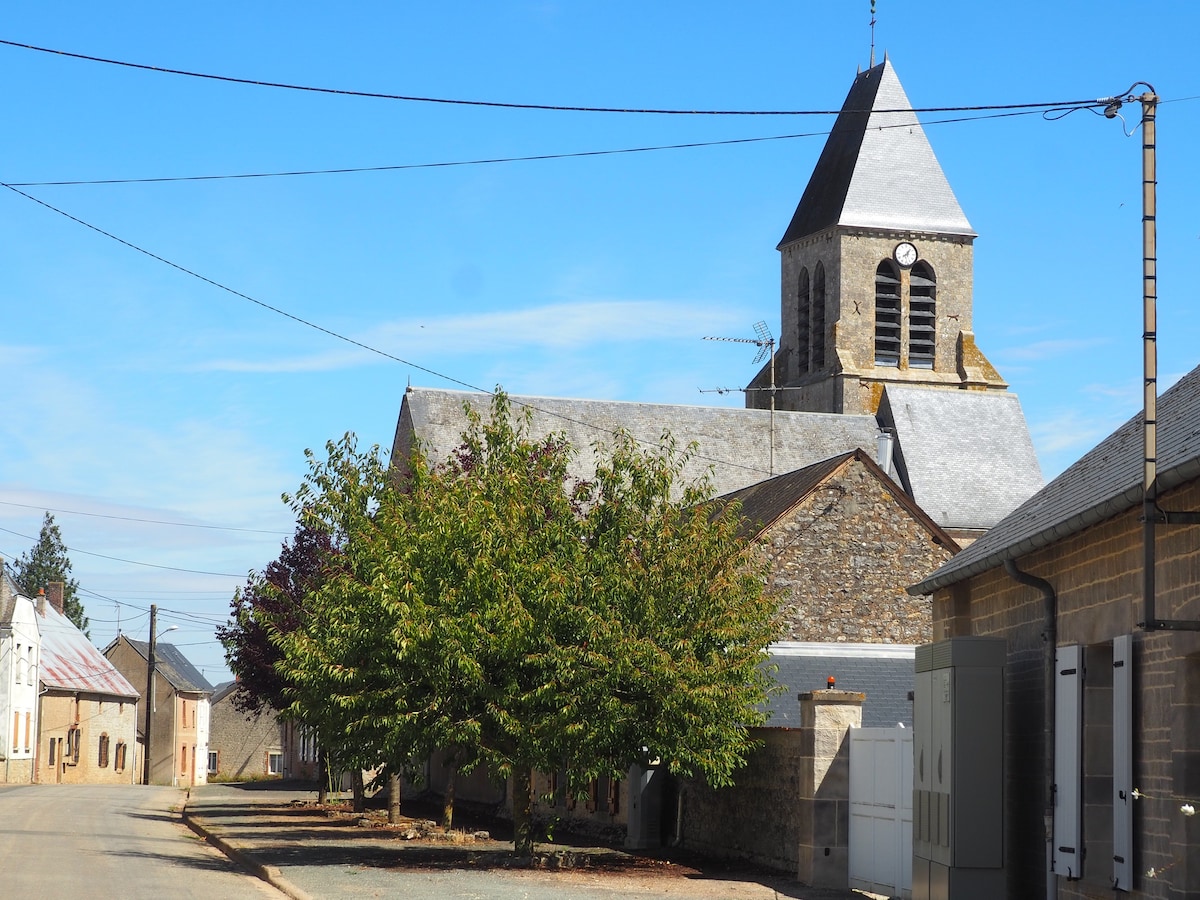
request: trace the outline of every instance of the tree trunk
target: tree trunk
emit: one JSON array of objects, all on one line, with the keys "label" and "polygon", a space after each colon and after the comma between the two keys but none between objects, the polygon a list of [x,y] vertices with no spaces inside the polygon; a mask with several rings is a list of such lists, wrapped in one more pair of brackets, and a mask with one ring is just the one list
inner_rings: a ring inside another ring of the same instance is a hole
[{"label": "tree trunk", "polygon": [[388,815],[387,820],[389,824],[398,824],[401,813],[401,785],[400,774],[393,772],[389,775],[388,784]]},{"label": "tree trunk", "polygon": [[318,750],[318,792],[317,801],[319,805],[325,805],[328,801],[329,780],[328,761],[324,749],[319,747]]},{"label": "tree trunk", "polygon": [[445,832],[449,832],[452,828],[455,794],[456,779],[458,768],[457,762],[453,760],[448,763],[447,781],[444,798],[442,825]]},{"label": "tree trunk", "polygon": [[514,768],[513,777],[514,784],[513,805],[514,837],[514,850],[518,857],[529,857],[533,856],[534,842],[532,815],[532,771],[530,766],[524,765]]},{"label": "tree trunk", "polygon": [[362,769],[356,765],[352,771],[352,787],[353,805],[352,807],[354,812],[363,812],[365,809],[365,790]]}]

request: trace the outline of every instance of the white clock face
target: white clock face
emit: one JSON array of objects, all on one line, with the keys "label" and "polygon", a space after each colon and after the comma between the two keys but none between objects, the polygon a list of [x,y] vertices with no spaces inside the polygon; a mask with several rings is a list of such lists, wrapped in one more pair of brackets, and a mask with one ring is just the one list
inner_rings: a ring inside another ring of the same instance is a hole
[{"label": "white clock face", "polygon": [[902,242],[895,247],[894,254],[894,258],[901,266],[908,267],[914,264],[919,256],[916,248],[912,243],[906,242]]}]

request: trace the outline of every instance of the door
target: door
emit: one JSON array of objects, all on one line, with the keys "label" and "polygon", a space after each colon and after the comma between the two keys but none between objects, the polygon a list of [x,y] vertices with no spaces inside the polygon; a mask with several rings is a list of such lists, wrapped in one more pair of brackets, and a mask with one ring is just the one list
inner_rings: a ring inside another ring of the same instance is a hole
[{"label": "door", "polygon": [[895,897],[912,898],[913,824],[913,760],[914,732],[899,726],[891,728],[862,728],[850,730],[850,784],[849,879],[851,888]]}]

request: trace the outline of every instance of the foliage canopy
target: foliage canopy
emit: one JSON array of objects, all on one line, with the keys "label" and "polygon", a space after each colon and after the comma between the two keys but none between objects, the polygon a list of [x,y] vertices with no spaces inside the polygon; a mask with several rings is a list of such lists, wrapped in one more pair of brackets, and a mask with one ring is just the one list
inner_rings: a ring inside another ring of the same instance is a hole
[{"label": "foliage canopy", "polygon": [[64,586],[63,599],[64,613],[88,638],[90,624],[78,595],[78,581],[71,577],[72,567],[67,548],[52,514],[46,511],[37,543],[13,563],[13,578],[23,593],[30,598],[36,598],[40,590],[55,582],[62,582]]}]

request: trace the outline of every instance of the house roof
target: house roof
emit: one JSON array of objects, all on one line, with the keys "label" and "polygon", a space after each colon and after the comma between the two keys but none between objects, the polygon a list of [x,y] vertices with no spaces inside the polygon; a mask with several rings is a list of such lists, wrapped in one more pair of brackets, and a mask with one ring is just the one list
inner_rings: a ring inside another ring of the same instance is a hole
[{"label": "house roof", "polygon": [[856,76],[792,219],[779,246],[834,226],[975,236],[937,160],[889,59]]},{"label": "house roof", "polygon": [[[683,472],[685,480],[693,480],[711,472],[714,494],[724,494],[771,477],[771,411],[739,408],[689,406],[509,395],[515,414],[532,411],[532,434],[563,433],[578,454],[570,469],[573,476],[592,478],[597,458],[592,446],[621,428],[648,445],[657,445],[664,431],[669,431],[682,447],[695,440],[699,449]],[[879,428],[873,416],[778,411],[774,415],[774,472],[789,472],[859,447],[873,453]],[[489,394],[414,387],[408,388],[404,397],[392,451],[392,465],[401,466],[416,436],[429,459],[443,460],[459,445],[467,424],[464,403],[486,416],[490,402]]]},{"label": "house roof", "polygon": [[[1000,566],[1005,562],[1051,544],[1141,504],[1143,493],[1143,447],[1142,416],[1140,412],[997,524],[990,531],[926,579],[908,589],[911,594],[926,594]],[[1200,476],[1200,395],[1200,366],[1164,393],[1157,401],[1157,484],[1160,493]]]},{"label": "house roof", "polygon": [[911,645],[835,643],[780,642],[769,647],[770,661],[777,669],[774,678],[785,690],[771,696],[766,705],[769,716],[767,727],[800,728],[800,709],[796,694],[826,688],[828,676],[834,676],[838,689],[866,693],[862,723],[863,727],[912,726],[912,701],[908,698],[915,685],[915,647]]},{"label": "house roof", "polygon": [[1041,488],[1044,481],[1017,395],[1008,392],[935,389],[886,385],[879,409],[880,425],[894,431],[897,441],[894,463],[902,483],[906,484],[916,502],[944,529],[982,529],[991,527]]},{"label": "house roof", "polygon": [[39,673],[41,682],[49,689],[84,692],[126,698],[138,698],[141,694],[102,654],[67,616],[57,611],[50,603],[37,603],[41,638]]},{"label": "house roof", "polygon": [[757,537],[771,527],[829,479],[853,461],[857,461],[873,476],[890,489],[897,502],[902,506],[942,544],[954,550],[958,546],[954,539],[926,514],[924,510],[893,481],[868,454],[858,448],[820,462],[735,491],[717,498],[722,501],[740,501],[743,536]]},{"label": "house roof", "polygon": [[[164,676],[176,691],[212,694],[213,688],[200,671],[194,667],[179,649],[172,644],[156,641],[155,646],[155,670]],[[134,640],[122,634],[117,640],[124,640],[144,659],[148,659],[148,642]]]}]

